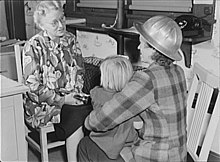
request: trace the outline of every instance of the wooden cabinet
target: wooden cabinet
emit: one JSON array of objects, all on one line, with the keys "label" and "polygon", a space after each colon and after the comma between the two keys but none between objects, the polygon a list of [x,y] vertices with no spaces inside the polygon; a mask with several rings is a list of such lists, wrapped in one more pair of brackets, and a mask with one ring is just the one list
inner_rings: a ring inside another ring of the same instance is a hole
[{"label": "wooden cabinet", "polygon": [[0,57],[0,64],[1,62],[0,69],[0,74],[6,76],[4,77],[10,78],[14,80],[18,79],[17,78],[15,58],[14,50],[13,46],[9,46],[11,47],[5,47],[1,48]]},{"label": "wooden cabinet", "polygon": [[1,140],[0,142],[1,144],[0,161],[20,161],[24,162],[27,161],[27,147],[25,139],[25,132],[23,104],[22,93],[26,92],[28,89],[27,87],[17,82],[0,75],[1,86],[0,93],[0,107],[1,111],[0,120],[1,127],[0,131],[1,135]]}]

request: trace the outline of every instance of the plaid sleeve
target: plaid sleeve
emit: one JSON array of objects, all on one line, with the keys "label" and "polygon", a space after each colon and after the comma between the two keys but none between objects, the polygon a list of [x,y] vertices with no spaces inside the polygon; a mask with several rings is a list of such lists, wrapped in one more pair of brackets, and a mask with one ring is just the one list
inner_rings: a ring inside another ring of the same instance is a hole
[{"label": "plaid sleeve", "polygon": [[142,72],[136,72],[131,80],[121,92],[117,93],[113,96],[113,99],[105,103],[103,107],[102,106],[101,111],[99,111],[93,110],[87,118],[89,126],[92,130],[97,131],[105,131],[115,127],[116,126],[121,123],[133,117],[146,109],[155,102],[154,97],[152,80],[150,78],[146,73]]}]

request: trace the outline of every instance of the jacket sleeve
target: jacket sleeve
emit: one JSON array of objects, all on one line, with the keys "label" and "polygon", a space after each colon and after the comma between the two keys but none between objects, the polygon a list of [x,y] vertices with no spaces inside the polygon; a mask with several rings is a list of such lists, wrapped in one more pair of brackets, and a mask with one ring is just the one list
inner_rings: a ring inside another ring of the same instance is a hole
[{"label": "jacket sleeve", "polygon": [[74,59],[76,60],[78,66],[84,70],[84,60],[83,60],[81,48],[79,43],[75,35],[71,34],[72,39],[74,39],[73,44],[75,45],[71,47],[73,48],[73,50],[72,54]]},{"label": "jacket sleeve", "polygon": [[146,73],[142,72],[136,72],[129,83],[126,86],[121,92],[115,94],[112,99],[104,104],[100,111],[93,110],[87,118],[85,122],[86,127],[90,129],[90,130],[99,131],[105,131],[111,129],[125,121],[135,116],[145,110],[151,105],[155,103],[154,96],[154,90],[152,81]]},{"label": "jacket sleeve", "polygon": [[54,85],[47,83],[45,83],[43,77],[42,66],[40,65],[44,65],[43,61],[45,60],[44,58],[45,56],[43,52],[42,53],[43,49],[39,44],[36,46],[37,42],[34,40],[30,40],[32,41],[27,42],[24,48],[23,53],[23,65],[24,83],[30,88],[30,92],[29,95],[30,99],[36,103],[40,103],[45,102],[50,105],[56,105],[60,107],[64,104],[64,97],[59,94],[53,89],[49,88],[49,87]]}]

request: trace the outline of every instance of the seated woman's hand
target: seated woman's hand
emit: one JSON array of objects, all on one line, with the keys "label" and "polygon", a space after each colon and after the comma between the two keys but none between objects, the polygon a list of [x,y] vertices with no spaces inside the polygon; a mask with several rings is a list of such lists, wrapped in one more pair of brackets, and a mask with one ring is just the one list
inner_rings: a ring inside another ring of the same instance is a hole
[{"label": "seated woman's hand", "polygon": [[71,94],[67,94],[65,97],[65,102],[63,103],[70,105],[80,105],[84,104],[83,101],[80,100],[74,97],[76,95],[73,93],[69,93]]}]

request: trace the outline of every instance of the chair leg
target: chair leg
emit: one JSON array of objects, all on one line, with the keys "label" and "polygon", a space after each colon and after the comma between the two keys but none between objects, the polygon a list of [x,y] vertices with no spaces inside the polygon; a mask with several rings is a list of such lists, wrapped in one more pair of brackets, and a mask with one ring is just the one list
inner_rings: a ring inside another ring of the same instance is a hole
[{"label": "chair leg", "polygon": [[28,150],[29,146],[28,141],[27,142],[26,136],[27,136],[29,131],[27,127],[25,125],[25,139],[26,143],[27,157],[28,160],[28,154],[29,148]]},{"label": "chair leg", "polygon": [[48,162],[49,160],[48,155],[47,140],[47,135],[42,128],[41,130],[40,128],[40,138],[41,152],[41,161],[44,162]]},{"label": "chair leg", "polygon": [[29,148],[28,142],[25,138],[26,144],[27,155],[25,156],[27,156],[27,160],[28,160],[28,156]]},{"label": "chair leg", "polygon": [[71,135],[71,136],[67,138],[66,142],[66,146],[67,156],[68,162],[76,162],[77,160],[76,156],[77,148],[79,141],[83,138],[84,134],[83,135],[82,127],[81,127],[76,131]]}]

